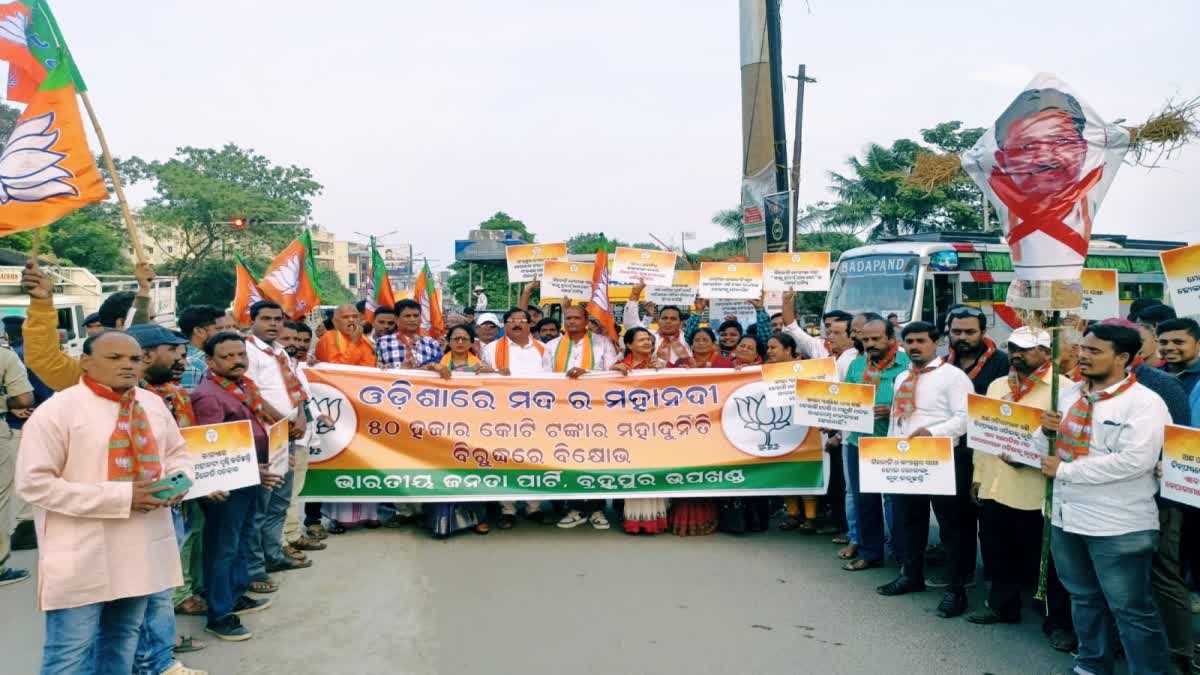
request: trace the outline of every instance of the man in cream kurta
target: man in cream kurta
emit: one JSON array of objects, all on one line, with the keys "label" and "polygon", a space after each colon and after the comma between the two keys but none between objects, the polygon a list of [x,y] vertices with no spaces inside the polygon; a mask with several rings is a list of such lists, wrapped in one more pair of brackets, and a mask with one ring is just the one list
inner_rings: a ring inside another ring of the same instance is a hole
[{"label": "man in cream kurta", "polygon": [[[134,654],[148,596],[181,585],[182,575],[169,503],[150,496],[147,482],[109,480],[110,439],[118,422],[119,403],[103,398],[82,382],[59,393],[37,408],[24,427],[16,474],[17,493],[33,507],[39,545],[38,608],[46,613],[46,641],[43,660],[43,673],[89,672],[94,665],[102,672],[132,672]],[[181,471],[191,476],[191,463],[176,422],[159,396],[136,387],[141,374],[142,351],[136,340],[122,333],[107,332],[87,340],[80,364],[96,385],[120,394],[132,388],[152,432],[161,466],[159,478]]]}]

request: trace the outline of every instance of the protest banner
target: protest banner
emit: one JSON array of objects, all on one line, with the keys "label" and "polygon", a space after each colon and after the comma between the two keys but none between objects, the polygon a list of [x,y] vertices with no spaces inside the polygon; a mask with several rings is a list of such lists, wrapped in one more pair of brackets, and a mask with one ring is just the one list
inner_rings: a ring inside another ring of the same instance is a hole
[{"label": "protest banner", "polygon": [[1179,316],[1200,317],[1200,244],[1193,244],[1189,246],[1162,252],[1160,255],[1169,293],[1170,302],[1175,308]]},{"label": "protest banner", "polygon": [[762,294],[762,263],[708,262],[701,263],[699,296],[708,299],[760,299]]},{"label": "protest banner", "polygon": [[283,477],[288,471],[288,461],[290,441],[288,434],[288,420],[282,420],[267,428],[268,440],[268,469],[270,473]]},{"label": "protest banner", "polygon": [[567,247],[565,243],[549,243],[545,244],[512,245],[505,248],[509,283],[525,282],[540,278],[546,261],[567,261]]},{"label": "protest banner", "polygon": [[874,433],[874,418],[875,386],[836,382],[836,376],[831,378],[798,380],[794,388],[794,394],[797,400],[795,422],[821,428],[866,433]]},{"label": "protest banner", "polygon": [[1164,451],[1162,464],[1163,474],[1161,481],[1161,497],[1194,507],[1200,507],[1200,429],[1175,425],[1167,425],[1165,429]]},{"label": "protest banner", "polygon": [[691,307],[695,302],[698,293],[700,272],[696,270],[676,270],[671,285],[666,286],[648,285],[645,291],[645,300],[656,304],[661,307],[669,305],[684,307]]},{"label": "protest banner", "polygon": [[782,252],[778,253],[765,253],[763,260],[763,288],[767,291],[828,291],[830,286],[830,272],[831,256],[830,252]]},{"label": "protest banner", "polygon": [[336,423],[318,430],[319,447],[312,450],[303,495],[324,501],[487,501],[499,499],[602,498],[609,496],[688,496],[824,494],[826,476],[819,430],[792,424],[792,409],[765,405],[765,386],[758,369],[637,371],[625,377],[609,372],[571,380],[556,374],[523,377],[459,376],[446,380],[424,371],[387,372],[342,366],[321,366],[307,371],[316,407]]},{"label": "protest banner", "polygon": [[714,331],[718,329],[721,322],[729,318],[736,320],[745,328],[757,322],[757,310],[748,300],[730,299],[717,299],[709,302],[709,308],[710,324]]},{"label": "protest banner", "polygon": [[836,362],[832,357],[822,359],[812,359],[761,365],[763,378],[768,383],[766,402],[770,405],[787,406],[796,405],[796,381],[802,379],[828,380],[836,378]]},{"label": "protest banner", "polygon": [[1041,419],[1043,411],[1039,408],[973,394],[968,394],[968,446],[975,450],[998,456],[1007,456],[1013,462],[1038,468],[1046,450],[1046,442],[1041,430]]},{"label": "protest banner", "polygon": [[673,282],[677,257],[674,252],[622,247],[617,247],[613,261],[611,279],[618,282],[635,284],[641,282],[647,285],[670,286]]},{"label": "protest banner", "polygon": [[860,437],[859,442],[859,464],[861,493],[872,493],[953,495],[956,491],[952,438],[944,437],[919,437],[910,439],[890,437]]},{"label": "protest banner", "polygon": [[180,429],[193,464],[194,478],[193,484],[188,493],[187,499],[204,497],[218,491],[226,492],[260,483],[255,446],[250,421],[239,421],[226,423],[185,427]]},{"label": "protest banner", "polygon": [[1121,315],[1117,280],[1118,272],[1114,269],[1084,269],[1081,273],[1082,297],[1082,305],[1081,316],[1088,320],[1100,321]]},{"label": "protest banner", "polygon": [[565,299],[577,300],[590,298],[594,263],[554,261],[546,261],[544,265],[544,269],[541,281],[541,294],[544,303],[548,299],[559,300]]}]

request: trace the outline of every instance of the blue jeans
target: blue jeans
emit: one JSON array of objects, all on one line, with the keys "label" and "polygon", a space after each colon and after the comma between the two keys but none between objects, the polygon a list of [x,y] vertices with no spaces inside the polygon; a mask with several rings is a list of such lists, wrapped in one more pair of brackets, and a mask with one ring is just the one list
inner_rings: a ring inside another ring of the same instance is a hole
[{"label": "blue jeans", "polygon": [[175,660],[173,651],[176,628],[173,600],[173,588],[149,596],[143,623],[139,632],[139,639],[135,659],[135,675],[158,675],[168,669]]},{"label": "blue jeans", "polygon": [[[856,501],[858,496],[858,481],[852,486],[850,482],[850,460],[849,445],[843,445],[842,461],[843,467],[843,476],[845,476],[845,511],[848,533],[848,538],[851,544],[858,545],[860,540],[858,529]],[[857,456],[855,462],[855,470],[857,476]]]},{"label": "blue jeans", "polygon": [[1079,640],[1076,668],[1095,675],[1112,675],[1114,662],[1113,623],[1124,649],[1130,675],[1154,675],[1170,672],[1169,651],[1163,623],[1154,596],[1151,583],[1151,564],[1156,547],[1157,531],[1150,530],[1105,537],[1070,534],[1055,526],[1052,530],[1052,550],[1060,579],[1070,595],[1074,624]]},{"label": "blue jeans", "polygon": [[285,475],[284,485],[272,490],[258,486],[256,530],[251,538],[249,554],[249,570],[250,580],[259,579],[267,575],[267,565],[287,563],[287,559],[282,550],[283,530],[292,495],[294,472],[290,470]]},{"label": "blue jeans", "polygon": [[860,491],[859,460],[859,449],[857,445],[846,445],[847,478],[846,482],[848,494],[853,493],[855,497],[855,515],[857,522],[858,544],[858,558],[868,562],[882,562],[884,558],[884,526],[883,501],[879,493],[864,493]]},{"label": "blue jeans", "polygon": [[232,491],[224,502],[209,502],[204,504],[205,514],[202,549],[208,613],[207,617],[210,624],[230,615],[237,600],[245,593],[249,583],[248,563],[251,541],[255,536],[256,510],[258,486],[252,486]]},{"label": "blue jeans", "polygon": [[138,596],[73,608],[46,611],[46,634],[43,652],[42,675],[128,675],[133,672],[140,627],[145,616],[148,596]]}]

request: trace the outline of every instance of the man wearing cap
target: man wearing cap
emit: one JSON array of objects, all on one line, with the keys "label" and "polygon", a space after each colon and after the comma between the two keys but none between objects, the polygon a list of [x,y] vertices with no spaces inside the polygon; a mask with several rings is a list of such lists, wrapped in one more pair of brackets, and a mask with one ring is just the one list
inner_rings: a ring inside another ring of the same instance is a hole
[{"label": "man wearing cap", "polygon": [[485,312],[487,309],[488,299],[485,293],[485,288],[478,284],[474,289],[474,294],[476,299],[474,307],[476,312]]},{"label": "man wearing cap", "polygon": [[488,311],[479,315],[476,321],[476,330],[480,351],[485,346],[493,342],[499,337],[500,333],[501,321],[497,315]]},{"label": "man wearing cap", "polygon": [[[1000,457],[975,450],[971,495],[979,505],[979,536],[986,576],[991,582],[986,607],[967,617],[969,622],[982,625],[1020,622],[1021,588],[1037,578],[1041,552],[1045,480],[1039,468],[1014,463],[1007,457]],[[994,380],[987,389],[987,396],[1038,408],[1044,411],[1051,409],[1052,378],[1051,337],[1048,332],[1021,327],[1008,336],[1010,371],[1007,377]],[[1059,389],[1064,392],[1073,385],[1069,378],[1059,375]],[[1069,604],[1056,606],[1052,601],[1051,612],[1069,610]]]},{"label": "man wearing cap", "polygon": [[[184,582],[181,586],[150,595],[146,607],[145,620],[141,629],[135,662],[138,672],[164,673],[175,664],[176,630],[175,614],[178,606],[184,605],[184,614],[202,614],[206,609],[203,599],[195,592],[202,587],[201,556],[197,549],[200,529],[190,516],[185,522],[184,511],[190,515],[198,508],[195,501],[173,506],[172,513],[177,541],[181,545],[180,554]],[[139,324],[126,331],[137,340],[143,352],[143,373],[141,387],[159,396],[167,407],[179,428],[189,427],[196,423],[189,393],[177,381],[186,367],[185,348],[187,341],[183,337],[156,324]],[[190,651],[203,646],[190,638],[184,638]]]}]

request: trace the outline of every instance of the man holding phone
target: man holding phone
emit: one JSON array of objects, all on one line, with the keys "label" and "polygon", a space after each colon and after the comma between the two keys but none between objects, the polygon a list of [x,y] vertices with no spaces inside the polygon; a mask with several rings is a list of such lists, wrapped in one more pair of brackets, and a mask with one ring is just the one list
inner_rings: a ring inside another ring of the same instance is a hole
[{"label": "man holding phone", "polygon": [[38,607],[47,614],[42,673],[91,672],[133,672],[135,651],[150,596],[180,585],[182,575],[170,507],[184,499],[182,492],[164,500],[158,481],[178,474],[191,481],[191,462],[176,423],[160,398],[138,387],[142,372],[143,352],[136,340],[123,332],[108,331],[89,338],[83,345],[81,382],[58,393],[36,409],[24,427],[16,474],[17,493],[33,506],[39,545]]}]

